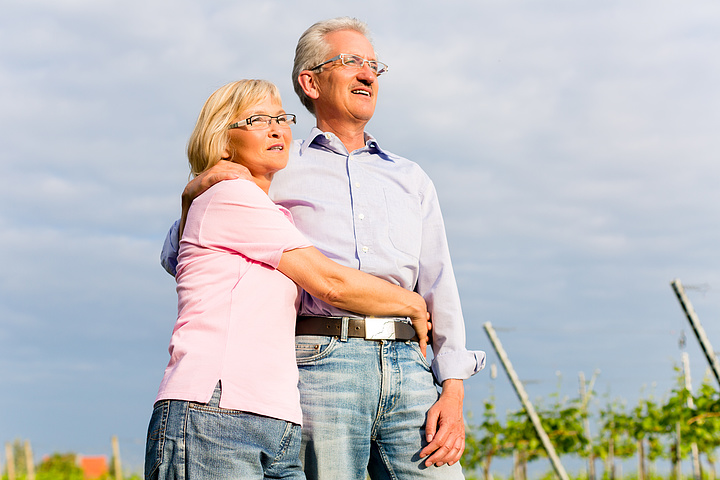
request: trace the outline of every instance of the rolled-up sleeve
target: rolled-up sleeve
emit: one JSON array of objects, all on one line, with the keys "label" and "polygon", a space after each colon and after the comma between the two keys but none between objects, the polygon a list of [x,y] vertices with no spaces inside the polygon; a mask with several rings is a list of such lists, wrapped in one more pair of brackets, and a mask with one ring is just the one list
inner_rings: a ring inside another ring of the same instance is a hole
[{"label": "rolled-up sleeve", "polygon": [[432,366],[433,373],[440,383],[447,379],[467,379],[484,368],[486,359],[485,352],[481,351],[459,350],[461,351],[450,351],[444,352],[433,359]]}]

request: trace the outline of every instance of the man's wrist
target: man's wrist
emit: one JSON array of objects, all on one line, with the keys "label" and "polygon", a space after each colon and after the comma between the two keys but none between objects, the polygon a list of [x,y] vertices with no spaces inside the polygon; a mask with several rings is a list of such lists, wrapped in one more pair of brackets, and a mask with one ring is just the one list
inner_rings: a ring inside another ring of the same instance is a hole
[{"label": "man's wrist", "polygon": [[442,382],[442,389],[441,396],[450,397],[456,398],[463,402],[464,398],[464,385],[462,379],[447,379]]}]

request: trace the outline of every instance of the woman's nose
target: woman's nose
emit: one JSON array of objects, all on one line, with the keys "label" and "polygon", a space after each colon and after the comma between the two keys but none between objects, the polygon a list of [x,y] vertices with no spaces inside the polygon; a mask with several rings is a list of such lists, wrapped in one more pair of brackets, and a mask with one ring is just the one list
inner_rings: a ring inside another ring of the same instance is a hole
[{"label": "woman's nose", "polygon": [[274,137],[279,137],[281,133],[281,128],[277,121],[272,119],[270,125],[268,134]]}]

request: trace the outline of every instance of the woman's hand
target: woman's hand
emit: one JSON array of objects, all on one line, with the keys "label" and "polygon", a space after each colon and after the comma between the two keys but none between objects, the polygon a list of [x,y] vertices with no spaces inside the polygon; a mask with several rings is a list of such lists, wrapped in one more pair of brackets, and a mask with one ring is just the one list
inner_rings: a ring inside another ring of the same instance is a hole
[{"label": "woman's hand", "polygon": [[412,323],[412,325],[416,332],[418,338],[419,346],[423,355],[426,357],[426,352],[428,341],[428,334],[432,327],[430,320],[430,315],[426,310],[426,305],[424,300],[418,295],[421,299],[423,308],[415,314],[410,316]]}]

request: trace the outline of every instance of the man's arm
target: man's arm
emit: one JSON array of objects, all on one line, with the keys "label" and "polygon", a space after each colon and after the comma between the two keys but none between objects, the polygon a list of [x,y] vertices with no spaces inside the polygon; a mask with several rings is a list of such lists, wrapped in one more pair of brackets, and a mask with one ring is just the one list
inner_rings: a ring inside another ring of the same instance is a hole
[{"label": "man's arm", "polygon": [[229,161],[224,160],[220,160],[217,164],[202,173],[187,183],[181,197],[181,202],[182,212],[178,232],[181,239],[184,228],[188,211],[194,199],[203,193],[213,185],[221,181],[225,180],[241,178],[253,181],[252,177],[248,169],[243,165]]},{"label": "man's arm", "polygon": [[176,274],[177,264],[177,260],[179,249],[179,236],[178,231],[180,220],[176,220],[172,225],[166,236],[160,255],[160,263],[167,272],[174,277]]},{"label": "man's arm", "polygon": [[467,351],[465,343],[465,329],[459,295],[450,257],[443,220],[434,186],[429,178],[422,195],[423,228],[417,291],[426,298],[433,323],[433,345],[434,355],[432,368],[436,378],[442,385],[442,391],[439,399],[428,411],[426,419],[426,439],[429,443],[420,453],[427,466],[433,465],[454,464],[460,459],[465,447],[465,425],[463,417],[464,380],[483,368],[485,359],[484,352]]}]

